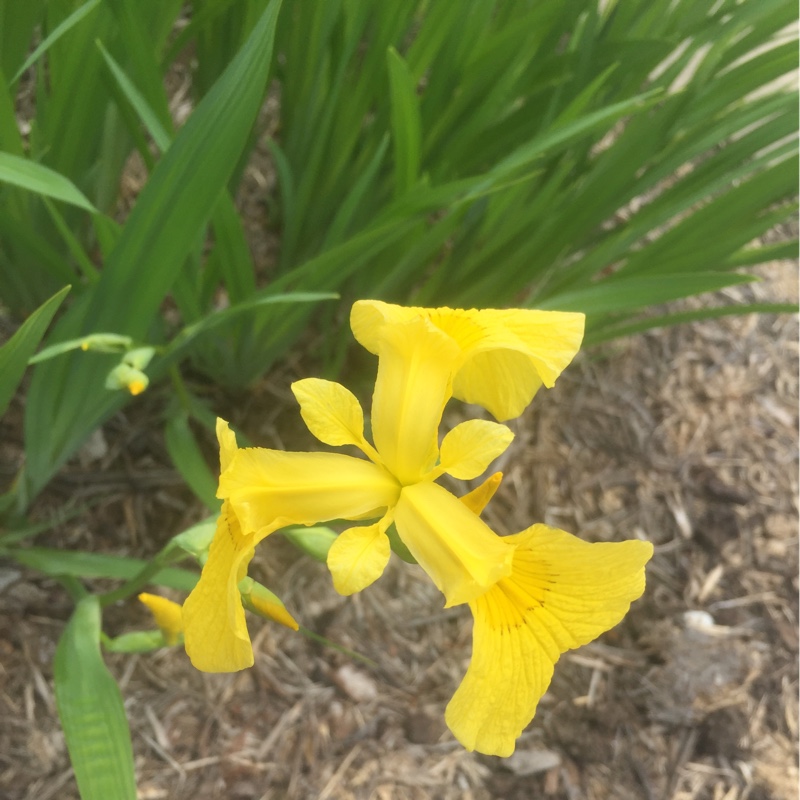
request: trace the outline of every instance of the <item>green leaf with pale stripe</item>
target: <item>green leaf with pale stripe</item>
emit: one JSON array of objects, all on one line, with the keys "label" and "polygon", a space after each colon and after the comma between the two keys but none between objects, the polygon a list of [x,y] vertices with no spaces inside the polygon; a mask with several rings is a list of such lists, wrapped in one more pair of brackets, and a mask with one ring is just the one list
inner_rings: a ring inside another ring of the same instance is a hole
[{"label": "green leaf with pale stripe", "polygon": [[25,158],[0,151],[0,182],[5,182],[38,194],[68,203],[93,213],[100,213],[85,196],[69,179],[49,168]]},{"label": "green leaf with pale stripe", "polygon": [[80,600],[60,640],[55,654],[54,671],[55,694],[58,712],[82,800],[137,800],[130,734],[122,697],[116,682],[103,661],[100,650],[101,614],[98,597],[88,596]]}]

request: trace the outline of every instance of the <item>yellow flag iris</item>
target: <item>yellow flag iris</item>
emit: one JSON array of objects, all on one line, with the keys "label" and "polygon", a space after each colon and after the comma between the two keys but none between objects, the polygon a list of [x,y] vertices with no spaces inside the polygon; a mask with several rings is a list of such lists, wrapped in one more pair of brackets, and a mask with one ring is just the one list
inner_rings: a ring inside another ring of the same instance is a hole
[{"label": "yellow flag iris", "polygon": [[500,481],[496,475],[461,501],[434,481],[445,473],[461,479],[475,479],[509,446],[514,434],[500,423],[473,419],[458,425],[439,442],[439,427],[444,407],[451,397],[482,405],[501,421],[520,415],[541,385],[550,387],[578,350],[583,332],[583,315],[554,312],[401,308],[376,301],[360,301],[352,307],[351,326],[358,341],[379,358],[371,412],[372,444],[365,437],[363,412],[355,396],[338,383],[315,379],[298,380],[292,387],[307,427],[324,445],[357,447],[366,458],[323,452],[296,453],[257,448],[236,449],[225,423],[219,422],[222,469],[218,494],[223,500],[223,512],[200,581],[184,606],[185,643],[195,665],[210,671],[233,671],[252,664],[252,651],[237,590],[258,541],[286,525],[311,525],[335,519],[364,521],[345,530],[329,549],[328,564],[336,589],[346,595],[362,590],[381,575],[391,555],[387,530],[393,522],[401,540],[444,595],[447,607],[468,602],[475,618],[474,654],[466,677],[447,709],[448,724],[466,748],[508,755],[520,731],[530,721],[560,653],[592,639],[621,619],[631,601],[642,593],[649,546],[639,542],[591,546],[563,532],[537,525],[515,536],[498,537],[478,516]]}]

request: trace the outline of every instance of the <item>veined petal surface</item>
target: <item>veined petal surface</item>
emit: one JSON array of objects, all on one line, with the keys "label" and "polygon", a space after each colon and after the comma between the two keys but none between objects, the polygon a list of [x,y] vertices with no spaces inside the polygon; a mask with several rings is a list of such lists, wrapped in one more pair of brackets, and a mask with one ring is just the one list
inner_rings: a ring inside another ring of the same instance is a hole
[{"label": "veined petal surface", "polygon": [[403,488],[395,510],[395,521],[399,537],[445,597],[447,607],[474,600],[499,580],[511,573],[514,546],[509,537],[499,537],[460,500],[435,483],[426,482]]},{"label": "veined petal surface", "polygon": [[578,352],[583,337],[585,317],[581,313],[515,309],[511,310],[487,310],[464,312],[475,315],[484,326],[484,337],[464,346],[464,362],[454,381],[454,396],[466,402],[479,404],[501,421],[517,417],[522,413],[542,384],[551,389],[556,379]]},{"label": "veined petal surface", "polygon": [[447,433],[442,442],[440,454],[440,468],[455,478],[463,480],[471,480],[484,473],[493,460],[503,453],[514,438],[513,432],[504,425],[486,420],[474,419],[460,423]]},{"label": "veined petal surface", "polygon": [[237,519],[227,500],[223,505],[209,553],[198,583],[183,604],[183,621],[185,649],[196,669],[208,672],[233,672],[252,666],[254,662],[252,647],[247,629],[238,583],[245,575],[254,553],[254,535],[243,535]]},{"label": "veined petal surface", "polygon": [[300,406],[301,415],[310,432],[320,441],[332,446],[354,445],[361,448],[364,441],[363,431],[364,427],[363,411],[357,399],[348,389],[336,382],[313,378],[309,378],[294,382],[291,388]]},{"label": "veined petal surface", "polygon": [[381,521],[373,525],[362,527],[353,527],[342,532],[333,543],[328,553],[327,562],[336,591],[343,595],[350,595],[360,591],[370,585],[382,575],[390,558],[391,550],[389,539],[385,532],[388,522]]},{"label": "veined petal surface", "polygon": [[393,505],[401,488],[386,470],[368,461],[341,454],[314,452],[287,452],[258,448],[239,449],[227,470],[221,475],[218,495],[229,499],[244,530],[255,531],[257,542],[273,531],[290,524],[307,525],[334,519],[353,519],[370,515],[380,516],[383,509]]},{"label": "veined petal surface", "polygon": [[538,703],[550,683],[555,663],[563,652],[589,642],[618,623],[627,612],[631,603],[642,595],[645,585],[644,566],[652,554],[652,544],[640,541],[589,544],[565,532],[538,524],[510,538],[516,545],[512,573],[470,604],[474,619],[472,659],[464,679],[445,710],[447,724],[466,749],[506,757],[514,751],[516,739],[533,717]]},{"label": "veined petal surface", "polygon": [[452,377],[459,358],[458,348],[454,341],[425,320],[419,317],[397,325],[385,326],[378,342],[379,363],[371,414],[373,435],[375,446],[388,470],[404,485],[418,482],[434,465],[438,456],[438,428],[445,405],[451,395]]}]

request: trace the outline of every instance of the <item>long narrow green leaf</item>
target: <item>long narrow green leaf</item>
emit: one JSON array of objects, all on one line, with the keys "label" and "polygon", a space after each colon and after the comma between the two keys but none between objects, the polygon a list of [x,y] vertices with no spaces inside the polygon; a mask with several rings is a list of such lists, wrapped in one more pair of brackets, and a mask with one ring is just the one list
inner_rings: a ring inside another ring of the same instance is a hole
[{"label": "long narrow green leaf", "polygon": [[121,694],[115,680],[105,665],[100,652],[101,616],[99,601],[95,596],[87,596],[79,602],[58,644],[54,662],[54,682],[57,707],[78,786],[82,800],[137,800],[130,732]]},{"label": "long narrow green leaf", "polygon": [[168,420],[165,431],[166,446],[173,463],[197,497],[212,511],[218,510],[220,501],[216,499],[217,482],[206,463],[189,425],[188,413],[178,412]]},{"label": "long narrow green leaf", "polygon": [[15,83],[26,70],[34,63],[56,42],[99,5],[102,0],[87,0],[87,2],[80,6],[57,26],[33,51],[11,79],[11,84]]},{"label": "long narrow green leaf", "polygon": [[567,311],[581,311],[588,314],[598,314],[623,311],[661,303],[756,280],[753,276],[722,272],[697,272],[660,276],[632,277],[598,282],[584,289],[562,294],[536,302],[537,308]]},{"label": "long narrow green leaf", "polygon": [[[98,578],[122,580],[129,580],[139,575],[149,562],[140,559],[87,552],[71,551],[37,547],[7,551],[3,554],[23,565],[52,576],[59,576],[63,575],[86,579]],[[162,586],[188,592],[196,585],[199,575],[184,569],[170,567],[161,570],[152,577],[150,583],[155,586]]]},{"label": "long narrow green leaf", "polygon": [[0,151],[0,182],[5,182],[33,192],[65,202],[93,213],[100,213],[85,196],[68,178],[42,165],[25,158]]},{"label": "long narrow green leaf", "polygon": [[[271,0],[247,42],[185,124],[149,178],[134,207],[93,291],[67,315],[55,333],[58,340],[73,338],[95,330],[110,330],[144,341],[165,296],[177,278],[189,252],[194,248],[245,146],[266,88],[280,0]],[[102,389],[109,362],[99,359],[90,361],[68,357],[40,365],[34,372],[26,416],[27,477],[32,496],[38,492],[55,469],[76,449],[91,430],[118,407],[123,399]],[[55,425],[45,432],[41,419],[55,419]]]},{"label": "long narrow green leaf", "polygon": [[22,378],[26,368],[54,315],[71,287],[67,285],[31,314],[11,338],[0,349],[0,417],[4,414]]},{"label": "long narrow green leaf", "polygon": [[587,332],[584,343],[585,346],[592,346],[618,338],[634,335],[650,330],[729,316],[739,316],[750,313],[769,314],[798,314],[797,304],[758,303],[711,308],[707,308],[652,317],[632,322],[601,327]]},{"label": "long narrow green leaf", "polygon": [[392,131],[394,159],[394,188],[396,197],[405,194],[416,182],[419,171],[421,152],[421,126],[419,105],[414,78],[406,63],[392,46],[387,50],[387,60],[390,82]]}]

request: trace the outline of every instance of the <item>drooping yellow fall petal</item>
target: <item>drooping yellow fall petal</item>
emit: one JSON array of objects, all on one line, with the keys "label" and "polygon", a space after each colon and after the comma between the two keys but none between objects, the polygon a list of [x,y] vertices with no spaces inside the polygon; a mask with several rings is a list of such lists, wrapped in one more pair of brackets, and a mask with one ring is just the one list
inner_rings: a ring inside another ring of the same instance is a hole
[{"label": "drooping yellow fall petal", "polygon": [[438,455],[438,428],[445,405],[451,395],[452,376],[459,357],[458,345],[427,321],[419,317],[395,326],[385,326],[378,342],[379,365],[373,398],[371,418],[375,446],[388,470],[404,485],[417,482],[435,465]]},{"label": "drooping yellow fall petal", "polygon": [[309,378],[294,382],[291,388],[300,406],[301,415],[310,432],[323,443],[334,446],[354,445],[361,448],[364,442],[363,430],[364,426],[363,411],[356,397],[347,389],[339,383],[320,379]]},{"label": "drooping yellow fall petal", "polygon": [[503,472],[496,472],[490,476],[481,484],[473,490],[459,498],[462,503],[476,515],[480,515],[491,500],[502,482]]},{"label": "drooping yellow fall petal", "polygon": [[331,574],[336,591],[343,595],[350,595],[364,589],[382,575],[390,558],[391,549],[389,539],[385,532],[389,522],[387,518],[370,526],[349,528],[340,534],[331,546],[327,559],[327,564]]},{"label": "drooping yellow fall petal", "polygon": [[221,418],[217,418],[216,423],[216,433],[219,444],[220,452],[220,471],[223,472],[227,469],[233,457],[238,450],[235,434],[230,428],[229,423]]},{"label": "drooping yellow fall petal", "polygon": [[464,347],[464,363],[455,378],[453,388],[455,398],[481,405],[501,421],[520,416],[542,384],[549,388],[553,386],[556,379],[578,352],[583,337],[585,317],[580,313],[516,309],[512,310],[487,310],[467,312],[476,315],[485,326],[484,338],[478,343]]},{"label": "drooping yellow fall petal", "polygon": [[514,548],[508,537],[499,537],[460,500],[435,483],[425,482],[403,488],[395,510],[395,523],[401,540],[446,598],[446,607],[468,602],[482,594],[500,579],[510,574]]},{"label": "drooping yellow fall petal", "polygon": [[474,619],[472,661],[462,682],[446,709],[446,722],[454,734],[467,750],[508,757],[514,750],[516,739],[533,717],[539,700],[550,683],[555,663],[562,653],[587,643],[617,624],[626,614],[631,603],[642,595],[645,585],[644,566],[652,554],[652,544],[640,541],[589,544],[561,530],[538,524],[508,539],[516,544],[512,573],[470,604]]},{"label": "drooping yellow fall petal", "polygon": [[340,454],[316,452],[287,452],[258,448],[245,448],[239,450],[228,468],[220,477],[218,496],[229,499],[244,530],[256,532],[256,543],[273,531],[288,525],[310,525],[333,519],[351,519],[382,515],[384,509],[393,505],[401,488],[386,470],[368,461]]},{"label": "drooping yellow fall petal", "polygon": [[501,310],[492,309],[408,308],[371,300],[355,302],[351,312],[351,325],[355,338],[370,352],[377,353],[378,343],[385,329],[402,325],[415,318],[426,319],[457,343],[461,354],[461,360],[453,381],[453,395],[458,399],[483,406],[501,421],[519,416],[542,384],[551,388],[557,377],[575,356],[582,341],[585,317],[579,313],[523,309]]},{"label": "drooping yellow fall petal", "polygon": [[443,439],[440,452],[440,469],[458,479],[471,480],[484,473],[493,460],[503,453],[514,438],[513,432],[504,425],[485,420],[476,419],[463,422],[454,427]]},{"label": "drooping yellow fall petal", "polygon": [[151,612],[158,627],[162,633],[166,644],[171,646],[177,643],[183,630],[182,615],[182,605],[160,596],[147,593],[139,593],[138,598]]},{"label": "drooping yellow fall petal", "polygon": [[183,620],[185,649],[196,669],[209,672],[231,672],[250,667],[254,663],[252,647],[247,629],[238,583],[246,575],[247,567],[254,554],[255,538],[253,534],[244,535],[228,501],[223,504],[216,531],[199,581],[183,605]]}]

